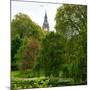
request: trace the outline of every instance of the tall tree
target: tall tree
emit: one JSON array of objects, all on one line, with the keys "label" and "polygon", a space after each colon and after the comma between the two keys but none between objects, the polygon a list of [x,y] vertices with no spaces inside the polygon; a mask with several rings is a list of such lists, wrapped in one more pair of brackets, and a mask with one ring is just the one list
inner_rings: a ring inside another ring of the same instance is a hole
[{"label": "tall tree", "polygon": [[42,49],[40,55],[41,53],[40,58],[38,64],[38,66],[42,69],[43,69],[44,72],[46,76],[51,76],[51,75],[55,76],[59,76],[59,73],[62,66],[63,60],[62,60],[63,46],[63,42],[60,41],[63,40],[63,37],[60,35],[56,33],[52,32],[50,32],[43,41],[42,44]]},{"label": "tall tree", "polygon": [[69,77],[73,78],[76,84],[80,83],[81,81],[85,83],[86,83],[87,75],[87,6],[83,5],[68,5],[66,4],[64,5],[59,8],[58,8],[56,16],[56,24],[55,29],[56,27],[56,32],[57,32],[63,35],[66,41],[65,44],[65,52],[63,56],[65,57],[63,58],[65,62],[65,67],[66,69],[67,68],[66,72],[68,73],[65,73],[65,69],[64,68],[64,74],[68,74],[68,78]]},{"label": "tall tree", "polygon": [[44,33],[40,26],[38,25],[34,22],[33,22],[29,16],[25,14],[21,13],[20,13],[16,15],[15,18],[12,19],[11,24],[11,32],[12,40],[17,34],[21,37],[19,38],[23,38],[25,36],[29,37],[32,36],[37,37],[35,38],[41,39],[42,38]]},{"label": "tall tree", "polygon": [[17,60],[15,58],[15,54],[16,56],[18,49],[19,51],[19,48],[23,46],[21,43],[22,41],[23,43],[24,38],[28,37],[27,38],[33,37],[36,38],[40,41],[42,40],[43,37],[44,39],[44,32],[41,28],[41,27],[31,20],[31,19],[28,15],[21,13],[18,14],[12,19],[11,24],[11,51],[12,55],[11,60],[12,58],[11,62],[12,61],[11,65],[12,63],[12,67],[13,66]]},{"label": "tall tree", "polygon": [[87,29],[87,6],[83,5],[68,5],[66,4],[57,9],[57,12],[55,20],[56,18],[56,26],[55,27],[57,32],[59,33],[63,33],[65,36],[66,37],[70,37],[76,34],[80,33],[80,31],[83,31]]},{"label": "tall tree", "polygon": [[35,63],[37,59],[38,51],[39,53],[40,44],[38,40],[39,39],[31,38],[25,38],[27,39],[24,38],[23,44],[18,51],[15,57],[18,61],[17,62],[18,65],[20,70],[21,70],[25,71],[29,69],[29,70],[33,70],[31,69],[33,68]]}]

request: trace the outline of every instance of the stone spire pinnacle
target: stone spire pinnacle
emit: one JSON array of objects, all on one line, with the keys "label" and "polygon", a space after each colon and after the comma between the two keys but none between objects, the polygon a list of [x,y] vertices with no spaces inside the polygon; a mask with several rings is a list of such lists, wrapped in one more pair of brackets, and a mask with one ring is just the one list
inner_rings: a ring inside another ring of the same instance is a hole
[{"label": "stone spire pinnacle", "polygon": [[45,10],[45,19],[47,19],[47,12]]},{"label": "stone spire pinnacle", "polygon": [[48,21],[47,12],[45,10],[45,13],[43,25],[43,29],[47,31],[49,31],[49,25]]}]

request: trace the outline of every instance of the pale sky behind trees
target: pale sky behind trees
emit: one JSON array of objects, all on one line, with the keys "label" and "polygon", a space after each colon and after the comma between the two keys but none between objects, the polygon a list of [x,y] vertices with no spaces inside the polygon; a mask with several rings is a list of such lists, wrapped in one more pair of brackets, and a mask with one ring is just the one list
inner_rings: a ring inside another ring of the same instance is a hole
[{"label": "pale sky behind trees", "polygon": [[[55,19],[57,8],[61,6],[63,4],[53,4],[39,3],[24,2],[11,1],[11,19],[14,18],[15,15],[21,12],[21,13],[28,14],[26,15],[30,16],[31,19],[35,22],[42,27],[44,19],[45,11],[47,11],[48,20],[51,32],[53,30],[54,30],[55,23]],[[38,0],[40,1],[42,0]]]}]

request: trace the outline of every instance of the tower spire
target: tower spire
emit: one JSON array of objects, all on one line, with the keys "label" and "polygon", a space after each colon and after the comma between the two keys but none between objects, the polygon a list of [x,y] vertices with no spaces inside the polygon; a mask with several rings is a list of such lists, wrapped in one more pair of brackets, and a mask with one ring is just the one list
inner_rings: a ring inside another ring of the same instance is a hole
[{"label": "tower spire", "polygon": [[45,9],[45,19],[47,19],[47,13]]},{"label": "tower spire", "polygon": [[45,9],[45,14],[44,18],[43,27],[44,30],[49,31],[49,26],[47,14],[46,10]]}]

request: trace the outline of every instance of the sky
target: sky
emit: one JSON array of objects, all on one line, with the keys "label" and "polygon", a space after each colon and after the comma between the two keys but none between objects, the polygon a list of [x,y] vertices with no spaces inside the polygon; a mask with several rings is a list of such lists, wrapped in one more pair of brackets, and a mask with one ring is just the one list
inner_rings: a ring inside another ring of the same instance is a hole
[{"label": "sky", "polygon": [[44,4],[40,3],[36,3],[26,2],[21,2],[11,1],[11,19],[13,19],[16,14],[20,13],[20,12],[28,15],[28,17],[29,15],[31,19],[35,22],[42,27],[44,19],[45,11],[47,11],[48,20],[50,28],[51,31],[56,29],[54,29],[55,23],[55,18],[57,10],[57,8],[58,8],[63,4],[48,4],[42,3]]}]

